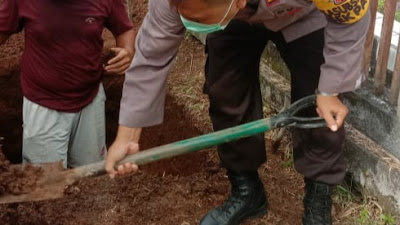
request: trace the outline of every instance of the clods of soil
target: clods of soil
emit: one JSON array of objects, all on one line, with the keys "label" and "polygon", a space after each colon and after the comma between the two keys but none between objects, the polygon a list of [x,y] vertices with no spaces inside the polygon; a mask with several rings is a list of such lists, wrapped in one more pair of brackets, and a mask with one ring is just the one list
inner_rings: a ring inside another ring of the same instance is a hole
[{"label": "clods of soil", "polygon": [[0,196],[4,194],[10,194],[17,195],[21,194],[28,193],[35,189],[36,181],[42,172],[40,168],[29,165],[23,166],[15,166],[11,165],[9,161],[5,157],[1,150],[1,144],[0,147]]}]

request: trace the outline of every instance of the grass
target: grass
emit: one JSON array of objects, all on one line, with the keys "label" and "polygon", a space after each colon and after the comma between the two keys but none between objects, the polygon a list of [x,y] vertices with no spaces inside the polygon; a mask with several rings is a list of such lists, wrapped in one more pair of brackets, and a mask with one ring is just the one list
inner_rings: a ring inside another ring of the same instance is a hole
[{"label": "grass", "polygon": [[385,212],[379,204],[376,198],[364,193],[362,187],[353,181],[352,177],[348,175],[345,180],[344,184],[337,186],[337,187],[333,196],[333,200],[334,204],[340,206],[340,211],[335,214],[336,219],[340,220],[342,225],[355,225],[353,224],[362,225],[394,225],[398,224],[400,218],[394,216],[390,214],[392,213]]}]

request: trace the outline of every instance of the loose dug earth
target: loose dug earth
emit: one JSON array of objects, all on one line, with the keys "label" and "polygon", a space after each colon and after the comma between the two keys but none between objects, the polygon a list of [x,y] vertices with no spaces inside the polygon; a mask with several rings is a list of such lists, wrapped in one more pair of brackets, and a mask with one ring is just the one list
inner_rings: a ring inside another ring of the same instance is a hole
[{"label": "loose dug earth", "polygon": [[[223,170],[220,170],[215,162],[215,154],[204,151],[144,166],[138,174],[114,180],[104,176],[82,180],[66,190],[66,197],[53,201],[30,203],[0,205],[0,221],[4,224],[30,224],[34,225],[55,224],[173,224],[197,224],[199,220],[206,211],[221,203],[228,192],[228,183]],[[299,213],[296,209],[299,202],[294,192],[298,192],[301,187],[301,183],[293,190],[293,180],[282,179],[282,173],[275,171],[264,171],[272,167],[281,168],[279,156],[274,156],[277,163],[271,162],[269,166],[262,169],[263,179],[273,194],[270,199],[271,209],[269,216],[246,224],[263,224],[269,222],[269,224],[299,224]],[[183,120],[184,116],[179,108],[173,102],[173,98],[167,98],[167,105],[166,120],[164,125],[155,127],[145,130],[141,147],[146,148],[151,147],[198,135],[196,130],[186,125],[191,122]],[[268,179],[264,176],[268,173]]]},{"label": "loose dug earth", "polygon": [[21,167],[12,167],[9,161],[5,157],[1,150],[1,144],[0,147],[0,196],[4,194],[12,194],[16,195],[21,194],[28,193],[34,190],[36,185],[35,185],[38,178],[42,173],[41,169],[30,165],[28,165]]},{"label": "loose dug earth", "polygon": [[[219,169],[215,161],[215,154],[207,152],[200,152],[144,166],[138,174],[110,181],[106,176],[82,180],[66,190],[66,197],[55,201],[0,205],[0,221],[4,224],[33,224],[37,225],[52,224],[177,224],[196,224],[203,214],[208,210],[222,202],[228,192],[228,183],[223,171]],[[173,102],[173,98],[167,98],[166,116],[164,125],[155,127],[145,130],[141,145],[143,149],[195,136],[201,134],[194,129],[186,125],[191,123],[185,120],[181,110]],[[299,213],[286,214],[294,209],[295,205],[290,202],[292,190],[284,188],[272,188],[275,196],[271,199],[272,209],[269,217],[248,224],[262,224],[267,221],[275,221],[274,215],[284,219],[284,221],[271,224],[289,224],[292,219],[299,220]],[[268,179],[273,181],[280,178],[276,174]],[[293,183],[289,180],[282,180],[288,187]],[[287,203],[284,206],[279,198],[283,197]],[[115,122],[117,114],[110,118]],[[280,168],[280,161],[275,167]]]},{"label": "loose dug earth", "polygon": [[[215,148],[143,166],[139,173],[112,180],[105,176],[85,179],[66,189],[66,196],[62,199],[40,202],[0,205],[0,224],[45,225],[68,225],[93,224],[115,225],[123,224],[146,225],[195,225],[207,211],[223,202],[229,191],[229,184],[224,170],[219,168]],[[23,48],[21,35],[16,35],[5,46],[0,48],[0,136],[5,137],[3,149],[7,158],[13,162],[21,162],[21,107],[22,99],[19,84],[19,71],[18,59]],[[303,190],[303,180],[290,166],[284,168],[285,156],[281,151],[276,154],[269,153],[268,163],[260,167],[260,174],[269,196],[270,208],[267,216],[243,223],[247,225],[275,224],[292,225],[301,224],[301,201]],[[145,149],[202,134],[191,124],[202,126],[197,119],[189,115],[178,105],[182,100],[171,94],[167,97],[165,121],[163,125],[145,129],[140,145]],[[187,37],[181,48],[176,65],[171,75],[175,82],[179,83],[179,77],[203,74],[204,55],[201,44]],[[108,145],[113,140],[117,126],[119,103],[124,77],[106,75],[104,83],[107,94],[107,139]],[[133,19],[137,28],[145,13],[147,0],[136,0],[133,5]],[[109,33],[105,33],[105,51],[114,44]],[[191,85],[187,87],[201,89],[201,84]],[[0,157],[0,166],[4,163],[4,159]],[[180,82],[187,82],[181,79]]]}]

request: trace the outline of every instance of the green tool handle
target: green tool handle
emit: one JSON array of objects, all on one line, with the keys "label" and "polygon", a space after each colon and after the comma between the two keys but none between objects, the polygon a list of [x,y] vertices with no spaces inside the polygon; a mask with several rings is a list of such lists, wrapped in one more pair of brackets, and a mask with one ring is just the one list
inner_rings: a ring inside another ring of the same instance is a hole
[{"label": "green tool handle", "polygon": [[149,149],[133,155],[127,157],[118,163],[121,164],[128,162],[134,163],[138,165],[142,165],[163,159],[197,151],[203,149],[219,145],[224,143],[243,138],[248,137],[260,133],[265,132],[270,130],[270,119],[266,118],[245,124],[226,129],[192,138],[157,147]]},{"label": "green tool handle", "polygon": [[[271,129],[271,118],[266,118],[218,131],[192,138],[152,148],[126,157],[116,164],[119,165],[129,162],[134,164],[141,165],[172,157],[197,151],[203,149],[219,145],[224,143],[254,135],[260,133],[268,131]],[[98,175],[105,173],[105,161],[80,167],[74,169],[78,177],[86,177]]]}]

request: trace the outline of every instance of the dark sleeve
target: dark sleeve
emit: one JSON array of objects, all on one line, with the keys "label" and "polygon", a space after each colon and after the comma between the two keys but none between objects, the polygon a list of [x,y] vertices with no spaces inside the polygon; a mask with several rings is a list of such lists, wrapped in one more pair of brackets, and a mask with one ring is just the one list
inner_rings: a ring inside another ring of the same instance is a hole
[{"label": "dark sleeve", "polygon": [[110,3],[110,8],[109,15],[105,23],[105,27],[110,30],[113,34],[114,36],[118,36],[123,33],[129,30],[133,27],[132,23],[128,17],[124,2],[126,1],[122,0],[111,0]]},{"label": "dark sleeve", "polygon": [[17,32],[21,31],[23,27],[22,20],[20,16],[17,0],[4,0],[0,5],[0,33],[6,35],[10,35]]}]

